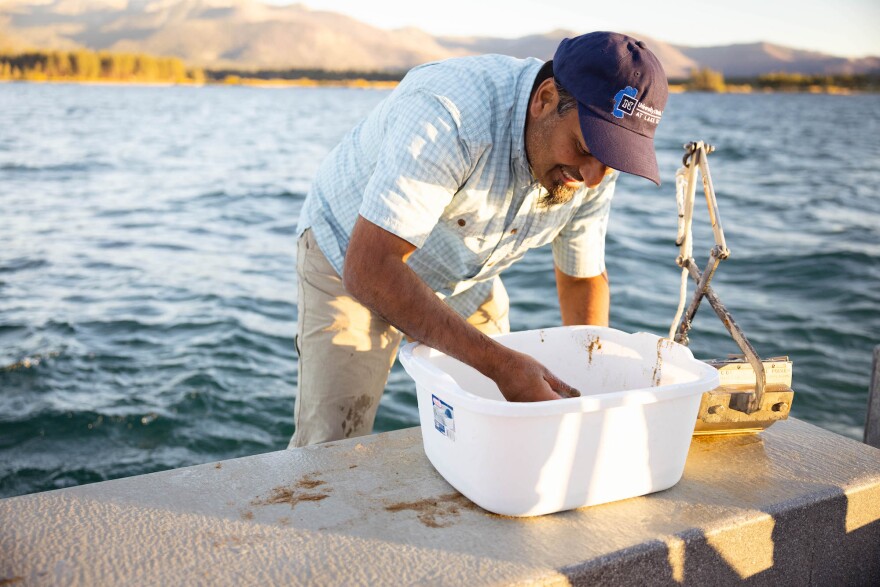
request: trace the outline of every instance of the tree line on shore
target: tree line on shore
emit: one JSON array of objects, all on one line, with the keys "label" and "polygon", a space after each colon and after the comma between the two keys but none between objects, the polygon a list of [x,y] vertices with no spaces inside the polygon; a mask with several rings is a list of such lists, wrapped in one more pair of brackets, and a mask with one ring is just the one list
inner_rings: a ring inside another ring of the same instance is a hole
[{"label": "tree line on shore", "polygon": [[[355,82],[387,84],[397,82],[405,75],[406,71],[390,72],[332,71],[295,68],[257,71],[233,69],[206,70],[188,66],[180,58],[81,49],[71,51],[35,50],[14,53],[0,51],[0,80],[25,81],[97,81],[175,83],[218,83],[233,84],[271,82],[291,83],[310,81],[318,84]],[[815,75],[783,72],[760,75],[756,78],[725,80],[723,73],[707,68],[693,69],[688,79],[670,80],[672,84],[689,91],[727,92],[732,91],[880,91],[880,72],[865,74],[823,74]]]},{"label": "tree line on shore", "polygon": [[98,52],[81,49],[70,51],[28,51],[16,53],[5,52],[0,54],[0,79],[27,81],[103,81],[136,82],[201,83],[206,80],[202,69],[188,67],[179,58],[102,51]]},{"label": "tree line on shore", "polygon": [[188,66],[179,58],[82,49],[72,51],[54,50],[32,50],[20,52],[0,52],[0,81],[89,81],[175,83],[218,83],[235,84],[251,82],[281,81],[350,82],[356,81],[390,83],[400,81],[406,72],[325,71],[316,69],[250,70],[222,69],[210,70]]},{"label": "tree line on shore", "polygon": [[722,73],[708,68],[692,69],[689,79],[677,81],[685,90],[712,92],[743,91],[789,91],[810,92],[865,91],[875,92],[880,91],[880,71],[867,74],[808,74],[780,72],[759,75],[757,78],[745,78],[726,80]]}]

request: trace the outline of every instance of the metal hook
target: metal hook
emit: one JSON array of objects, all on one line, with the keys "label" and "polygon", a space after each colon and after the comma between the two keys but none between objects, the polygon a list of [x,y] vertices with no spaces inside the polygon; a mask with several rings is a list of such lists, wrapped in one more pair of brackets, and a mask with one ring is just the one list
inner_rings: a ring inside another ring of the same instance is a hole
[{"label": "metal hook", "polygon": [[692,143],[687,143],[683,145],[684,150],[685,148],[685,153],[682,160],[683,167],[689,168],[688,160],[693,154],[697,147],[697,142],[690,142]]}]

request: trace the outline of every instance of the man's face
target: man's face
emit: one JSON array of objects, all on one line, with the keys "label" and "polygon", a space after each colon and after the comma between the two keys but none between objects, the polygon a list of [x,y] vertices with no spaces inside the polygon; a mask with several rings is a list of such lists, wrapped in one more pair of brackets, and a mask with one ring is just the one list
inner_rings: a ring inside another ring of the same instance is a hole
[{"label": "man's face", "polygon": [[594,187],[600,183],[609,169],[590,154],[581,131],[576,107],[561,116],[556,111],[558,97],[552,78],[542,83],[536,91],[530,103],[525,134],[526,153],[533,175],[549,193],[540,200],[547,205],[561,204],[570,200],[578,189],[585,186]]}]

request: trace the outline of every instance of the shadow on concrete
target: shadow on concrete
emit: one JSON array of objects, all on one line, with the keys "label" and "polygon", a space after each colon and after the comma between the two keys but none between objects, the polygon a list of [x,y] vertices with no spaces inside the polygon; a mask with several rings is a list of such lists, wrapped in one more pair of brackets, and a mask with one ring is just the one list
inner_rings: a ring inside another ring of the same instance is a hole
[{"label": "shadow on concrete", "polygon": [[[875,487],[855,488],[848,493],[839,487],[812,485],[807,492],[802,484],[791,496],[793,501],[759,509],[768,517],[753,516],[751,520],[733,519],[724,527],[708,530],[696,529],[662,540],[655,540],[584,563],[559,569],[572,585],[819,585],[873,586],[880,584],[880,521],[877,517],[877,505],[880,494]],[[704,505],[729,505],[732,501],[720,494],[705,500]],[[751,442],[751,453],[763,452],[762,442]],[[749,442],[744,438],[730,438],[734,442]]]},{"label": "shadow on concrete", "polygon": [[[825,525],[817,518],[816,506],[810,505],[774,518],[775,523],[771,538],[773,550],[773,565],[759,572],[744,575],[735,568],[702,531],[696,531],[680,537],[684,544],[683,550],[677,552],[662,541],[654,541],[583,564],[563,568],[559,570],[573,586],[587,585],[702,585],[835,586],[874,586],[880,584],[880,520],[846,533],[846,495],[841,492],[823,503],[818,515],[833,523]],[[747,536],[730,537],[746,542],[738,547],[743,550],[751,546],[761,549],[763,545],[749,545]],[[746,565],[751,561],[741,559]]]}]

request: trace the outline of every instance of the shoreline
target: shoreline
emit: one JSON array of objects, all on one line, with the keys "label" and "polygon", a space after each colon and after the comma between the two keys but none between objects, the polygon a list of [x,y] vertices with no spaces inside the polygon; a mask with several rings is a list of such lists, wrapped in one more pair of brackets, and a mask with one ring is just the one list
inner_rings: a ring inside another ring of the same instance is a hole
[{"label": "shoreline", "polygon": [[726,94],[810,94],[843,95],[876,94],[880,92],[865,90],[857,90],[836,86],[812,86],[805,88],[770,88],[754,87],[747,84],[730,84],[722,91],[717,91],[694,89],[687,89],[683,84],[669,84],[669,93],[703,93]]},{"label": "shoreline", "polygon": [[375,81],[363,79],[337,80],[316,80],[307,78],[289,79],[271,79],[243,78],[232,80],[195,82],[197,81],[156,81],[136,80],[128,81],[108,79],[92,79],[88,80],[76,79],[16,79],[0,78],[0,83],[62,84],[70,84],[96,86],[134,86],[159,87],[190,86],[194,87],[213,86],[242,86],[266,88],[303,87],[345,87],[369,89],[392,89],[398,85],[398,81]]},{"label": "shoreline", "polygon": [[[393,89],[400,83],[396,81],[367,80],[362,78],[342,80],[318,80],[309,78],[283,79],[238,78],[219,81],[206,81],[202,82],[190,81],[128,81],[108,79],[81,80],[77,79],[51,79],[37,80],[0,78],[0,83],[69,84],[97,86],[129,86],[162,87],[187,86],[195,87],[212,86],[241,86],[268,89],[329,87],[341,88],[376,89],[382,90]],[[755,87],[745,84],[729,84],[724,91],[690,90],[682,84],[669,83],[669,93],[764,94],[804,94],[849,95],[876,94],[880,92],[875,91],[851,89],[838,86],[811,86],[807,88],[767,88]]]}]

